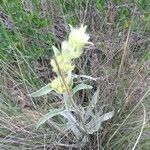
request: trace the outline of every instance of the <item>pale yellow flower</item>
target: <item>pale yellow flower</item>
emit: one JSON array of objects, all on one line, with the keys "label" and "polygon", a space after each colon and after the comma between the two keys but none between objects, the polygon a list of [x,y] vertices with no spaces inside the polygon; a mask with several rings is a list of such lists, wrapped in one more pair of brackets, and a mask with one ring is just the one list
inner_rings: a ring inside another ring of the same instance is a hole
[{"label": "pale yellow flower", "polygon": [[62,47],[62,54],[67,60],[76,59],[74,58],[79,58],[83,52],[83,49],[84,45],[89,43],[90,44],[94,44],[90,42],[88,42],[89,38],[89,35],[85,33],[86,29],[86,26],[81,25],[81,27],[79,28],[74,28],[71,26],[70,25],[71,29],[71,34],[70,32],[68,41],[66,41],[62,42],[61,49]]},{"label": "pale yellow flower", "polygon": [[59,54],[61,55],[59,55],[55,58],[58,64],[58,65],[57,67],[56,63],[54,59],[51,60],[51,64],[53,68],[53,71],[57,73],[58,71],[58,66],[60,70],[63,74],[64,73],[71,72],[74,68],[75,67],[72,63],[72,61],[69,61],[62,56],[64,55]]},{"label": "pale yellow flower", "polygon": [[73,48],[78,49],[82,49],[85,44],[90,43],[88,44],[93,44],[90,42],[88,42],[89,38],[90,38],[88,34],[86,32],[85,34],[86,28],[86,26],[83,26],[83,23],[80,28],[74,28],[71,26],[70,25],[71,29],[71,34],[70,32],[68,41],[71,46],[73,46]]},{"label": "pale yellow flower", "polygon": [[[72,84],[71,80],[67,77],[64,78],[64,82],[62,81],[61,77],[58,77],[54,79],[51,83],[51,88],[57,92],[61,94],[66,92],[72,88]],[[63,83],[65,82],[65,84]]]},{"label": "pale yellow flower", "polygon": [[62,53],[63,57],[69,61],[73,60],[71,59],[79,58],[83,52],[83,50],[82,49],[78,49],[70,45],[71,44],[67,41],[63,41],[65,42],[62,42]]}]

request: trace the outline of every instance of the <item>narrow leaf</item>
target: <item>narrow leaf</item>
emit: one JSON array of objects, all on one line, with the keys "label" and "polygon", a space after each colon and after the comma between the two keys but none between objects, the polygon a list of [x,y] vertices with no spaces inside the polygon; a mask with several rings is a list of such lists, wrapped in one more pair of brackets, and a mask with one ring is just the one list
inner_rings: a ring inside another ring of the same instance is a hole
[{"label": "narrow leaf", "polygon": [[82,84],[79,84],[75,87],[73,89],[73,93],[72,91],[73,95],[80,90],[89,89],[90,89],[94,88],[90,85],[86,85],[88,84],[80,83]]},{"label": "narrow leaf", "polygon": [[52,46],[55,57],[56,56],[60,54],[60,51],[54,46]]},{"label": "narrow leaf", "polygon": [[61,109],[53,109],[49,111],[51,112],[49,112],[40,119],[37,124],[36,127],[37,128],[51,118],[62,113],[64,110],[64,108],[59,108]]},{"label": "narrow leaf", "polygon": [[89,106],[90,107],[94,108],[96,106],[99,95],[100,90],[99,86],[96,91],[92,97],[92,101],[91,99]]},{"label": "narrow leaf", "polygon": [[94,118],[86,125],[86,127],[88,134],[92,134],[100,129],[101,127],[102,122],[106,121],[110,119],[114,116],[114,111],[112,111],[107,113],[106,113],[101,116],[100,117],[101,111],[100,113],[98,112]]},{"label": "narrow leaf", "polygon": [[80,132],[79,128],[81,127],[78,123],[73,115],[68,111],[64,111],[60,114],[63,116],[68,119],[68,124],[67,122],[68,127],[72,127],[70,129],[75,135],[79,140],[82,136],[82,132]]},{"label": "narrow leaf", "polygon": [[47,85],[43,87],[39,90],[30,94],[29,95],[29,96],[34,97],[38,97],[46,94],[52,91],[52,87],[51,89],[50,83],[48,84]]},{"label": "narrow leaf", "polygon": [[84,75],[78,75],[74,74],[73,76],[72,74],[73,78],[84,78],[96,81],[96,78],[90,76]]},{"label": "narrow leaf", "polygon": [[114,111],[112,111],[104,114],[100,117],[101,121],[102,122],[106,121],[110,119],[114,116]]}]

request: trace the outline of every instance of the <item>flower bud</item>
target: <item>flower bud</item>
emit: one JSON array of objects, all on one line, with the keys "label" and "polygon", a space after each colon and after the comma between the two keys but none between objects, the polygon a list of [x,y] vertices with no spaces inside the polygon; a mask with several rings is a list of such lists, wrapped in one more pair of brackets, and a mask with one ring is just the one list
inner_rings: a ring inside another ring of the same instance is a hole
[{"label": "flower bud", "polygon": [[85,33],[86,29],[86,26],[81,25],[81,27],[79,28],[73,28],[70,24],[71,30],[71,34],[70,32],[68,41],[66,41],[62,42],[62,53],[65,57],[67,59],[73,59],[78,58],[82,55],[83,51],[83,46],[88,43],[90,44],[94,44],[90,42],[88,42],[89,38],[89,35]]},{"label": "flower bud", "polygon": [[69,40],[68,40],[70,45],[76,48],[77,49],[82,49],[84,45],[88,43],[93,44],[90,42],[88,42],[89,38],[90,38],[88,34],[85,33],[86,29],[86,26],[83,26],[83,23],[80,28],[74,28],[71,26],[70,25],[71,29],[71,33],[69,35]]}]

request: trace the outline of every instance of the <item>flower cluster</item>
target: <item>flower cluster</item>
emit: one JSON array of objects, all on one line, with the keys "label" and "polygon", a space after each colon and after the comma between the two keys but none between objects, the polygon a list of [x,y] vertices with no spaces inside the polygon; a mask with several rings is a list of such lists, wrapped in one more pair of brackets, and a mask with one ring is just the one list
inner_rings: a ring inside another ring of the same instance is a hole
[{"label": "flower cluster", "polygon": [[[71,61],[66,60],[62,54],[58,55],[55,59],[56,60],[52,59],[51,62],[52,67],[53,65],[53,71],[57,73],[60,73],[58,72],[60,69],[61,72],[65,73],[69,72],[73,70],[75,66],[73,65]],[[55,61],[57,61],[58,65],[57,67],[57,65]],[[58,69],[59,66],[59,70]]]},{"label": "flower cluster", "polygon": [[[88,42],[89,38],[89,35],[85,33],[86,29],[86,26],[81,25],[81,27],[79,28],[74,28],[71,26],[70,25],[71,30],[68,40],[62,42],[61,47],[61,51],[60,51],[55,47],[53,45],[53,50],[56,58],[51,60],[51,64],[53,68],[53,70],[57,75],[57,76],[51,83],[51,85],[52,89],[59,93],[63,93],[66,92],[72,88],[72,84],[69,83],[72,83],[71,78],[68,77],[69,74],[73,71],[75,67],[74,63],[74,59],[78,58],[82,55],[83,51],[83,48],[85,44],[93,44],[90,42]],[[64,84],[62,80],[66,81],[65,82],[65,86]],[[60,73],[63,75],[62,77],[60,74]],[[62,79],[63,78],[65,79]]]},{"label": "flower cluster", "polygon": [[[68,77],[66,77],[62,80],[58,75],[58,77],[54,79],[51,83],[51,88],[52,86],[53,90],[57,91],[58,93],[62,93],[66,92],[66,88],[68,90],[70,90],[71,86],[72,88],[72,83]],[[64,83],[65,81],[65,85]]]}]

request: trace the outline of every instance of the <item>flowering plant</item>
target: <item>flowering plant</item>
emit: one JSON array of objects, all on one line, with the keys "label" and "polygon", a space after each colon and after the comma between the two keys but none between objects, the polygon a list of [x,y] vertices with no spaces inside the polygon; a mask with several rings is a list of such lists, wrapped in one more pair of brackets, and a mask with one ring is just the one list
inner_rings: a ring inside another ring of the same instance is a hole
[{"label": "flowering plant", "polygon": [[69,35],[68,40],[62,42],[61,47],[61,51],[56,48],[57,47],[52,46],[54,54],[54,59],[51,60],[51,64],[53,68],[53,70],[56,74],[57,75],[54,80],[36,92],[35,92],[29,95],[33,97],[41,96],[50,92],[53,90],[59,94],[63,94],[63,99],[64,105],[62,108],[52,109],[38,121],[37,126],[38,127],[51,118],[57,115],[60,115],[67,119],[64,120],[64,122],[65,128],[63,129],[67,131],[70,130],[74,133],[78,140],[79,139],[85,140],[87,134],[92,134],[100,129],[101,125],[102,122],[107,120],[113,117],[114,111],[103,114],[103,112],[102,111],[98,112],[95,114],[94,109],[96,108],[96,104],[98,100],[99,91],[99,87],[93,95],[90,102],[88,106],[84,107],[80,106],[82,105],[77,105],[74,100],[73,97],[79,90],[88,89],[92,89],[92,86],[83,83],[83,82],[77,85],[73,88],[73,82],[74,78],[83,77],[81,78],[86,78],[92,80],[96,80],[96,79],[89,76],[83,75],[74,75],[73,72],[75,65],[74,60],[78,58],[82,55],[83,51],[83,48],[85,44],[92,44],[93,46],[93,43],[89,42],[89,35],[85,32],[86,30],[86,26],[81,25],[81,27],[79,28],[74,28],[70,25],[71,31]]}]

